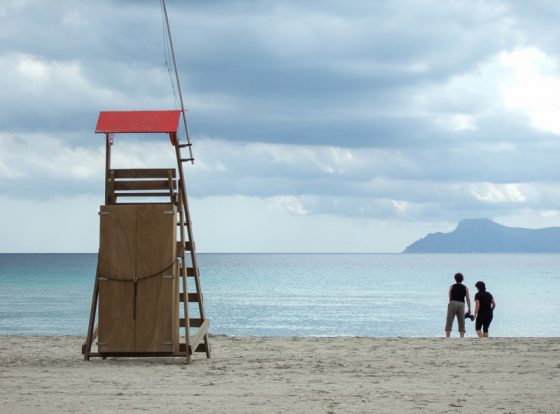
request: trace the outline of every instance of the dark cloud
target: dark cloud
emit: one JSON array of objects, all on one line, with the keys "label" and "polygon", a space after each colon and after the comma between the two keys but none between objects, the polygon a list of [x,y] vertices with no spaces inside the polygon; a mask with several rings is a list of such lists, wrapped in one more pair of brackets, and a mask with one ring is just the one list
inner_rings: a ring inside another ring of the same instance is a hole
[{"label": "dark cloud", "polygon": [[[400,146],[416,140],[439,139],[429,123],[398,112],[407,102],[411,88],[432,82],[438,82],[473,69],[481,61],[513,43],[517,34],[510,29],[511,10],[498,2],[488,5],[457,2],[444,5],[431,1],[403,5],[398,2],[349,2],[343,6],[337,2],[296,2],[215,1],[211,2],[169,2],[169,10],[187,103],[192,112],[193,133],[236,140],[321,144],[357,146],[384,145]],[[42,98],[22,95],[22,103],[13,102],[13,113],[1,119],[6,130],[30,129],[60,131],[85,129],[100,108],[120,109],[128,105],[137,108],[173,105],[170,84],[164,69],[163,32],[160,3],[155,0],[134,2],[32,2],[20,7],[9,7],[3,19],[6,34],[1,41],[5,53],[23,53],[65,65],[76,61],[91,93],[105,89],[114,93],[64,105],[71,97],[58,97],[61,87],[46,91]]]}]

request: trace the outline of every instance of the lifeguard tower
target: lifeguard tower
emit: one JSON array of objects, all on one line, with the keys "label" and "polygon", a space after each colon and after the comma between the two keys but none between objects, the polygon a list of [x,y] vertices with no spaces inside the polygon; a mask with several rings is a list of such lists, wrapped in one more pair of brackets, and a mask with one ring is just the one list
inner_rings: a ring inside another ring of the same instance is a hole
[{"label": "lifeguard tower", "polygon": [[[205,315],[201,285],[183,170],[183,163],[193,161],[190,143],[179,144],[178,127],[182,110],[162,111],[109,111],[100,113],[95,132],[104,134],[106,146],[105,179],[105,203],[100,208],[100,246],[87,335],[82,351],[85,361],[92,357],[177,356],[185,357],[188,364],[194,352],[203,352],[210,359],[210,345],[208,339],[209,322]],[[111,169],[111,149],[115,133],[167,134],[175,151],[178,168],[152,169]],[[190,157],[183,158],[181,149],[189,149]],[[97,345],[97,351],[91,349]]]}]

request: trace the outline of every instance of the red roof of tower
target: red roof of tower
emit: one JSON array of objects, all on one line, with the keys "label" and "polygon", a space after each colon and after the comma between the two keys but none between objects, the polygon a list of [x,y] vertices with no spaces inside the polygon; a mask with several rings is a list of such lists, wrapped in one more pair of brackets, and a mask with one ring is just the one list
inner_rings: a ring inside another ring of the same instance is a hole
[{"label": "red roof of tower", "polygon": [[165,110],[163,111],[104,111],[100,112],[95,132],[98,133],[177,133],[181,110]]}]

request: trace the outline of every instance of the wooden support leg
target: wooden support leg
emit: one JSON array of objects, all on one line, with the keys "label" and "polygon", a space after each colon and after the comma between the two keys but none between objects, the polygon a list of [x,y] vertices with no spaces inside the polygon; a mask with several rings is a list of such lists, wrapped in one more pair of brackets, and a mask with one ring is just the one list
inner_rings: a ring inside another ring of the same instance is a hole
[{"label": "wooden support leg", "polygon": [[98,296],[99,292],[98,271],[99,264],[98,262],[96,273],[93,293],[90,312],[90,317],[88,326],[88,330],[86,340],[83,351],[85,361],[89,361],[90,357],[92,343],[94,338],[94,328],[97,306]]},{"label": "wooden support leg", "polygon": [[208,337],[208,335],[207,333],[204,337],[204,340],[206,351],[205,350],[207,358],[211,358],[211,352],[210,345]]},{"label": "wooden support leg", "polygon": [[183,284],[184,300],[183,304],[184,308],[185,330],[186,354],[185,364],[191,364],[191,359],[192,353],[189,345],[190,335],[189,310],[188,312],[188,292],[186,272],[186,265],[184,261],[185,257],[183,253],[183,257],[182,268],[183,268],[182,275]]}]

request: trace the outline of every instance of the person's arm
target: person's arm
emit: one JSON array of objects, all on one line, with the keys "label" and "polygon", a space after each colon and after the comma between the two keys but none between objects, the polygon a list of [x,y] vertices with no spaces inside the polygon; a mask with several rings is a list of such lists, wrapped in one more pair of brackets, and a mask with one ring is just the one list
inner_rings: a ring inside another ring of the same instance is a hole
[{"label": "person's arm", "polygon": [[496,306],[496,303],[494,299],[492,299],[491,304],[492,310],[494,310]]},{"label": "person's arm", "polygon": [[450,286],[448,292],[449,302],[451,299],[451,292],[452,286]]},{"label": "person's arm", "polygon": [[471,313],[471,306],[470,295],[468,287],[466,289],[466,300],[468,308],[468,312]]},{"label": "person's arm", "polygon": [[475,300],[475,312],[474,316],[476,320],[479,311],[480,305],[480,304],[479,300]]}]

